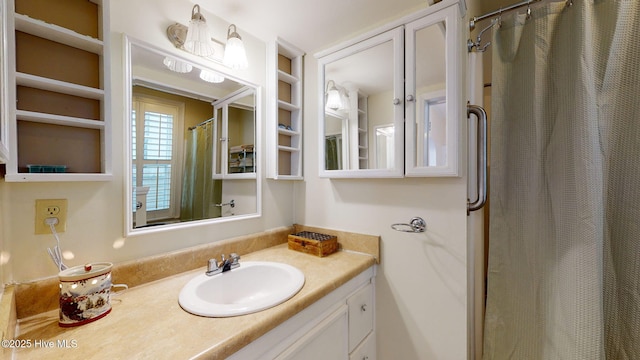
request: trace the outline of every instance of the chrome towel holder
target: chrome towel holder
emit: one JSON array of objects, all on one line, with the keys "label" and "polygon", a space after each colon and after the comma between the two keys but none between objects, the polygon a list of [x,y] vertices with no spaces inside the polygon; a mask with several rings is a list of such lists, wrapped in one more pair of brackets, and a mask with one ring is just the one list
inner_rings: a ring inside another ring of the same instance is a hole
[{"label": "chrome towel holder", "polygon": [[421,233],[426,231],[427,226],[425,220],[420,217],[413,217],[409,223],[401,223],[391,224],[391,228],[397,231],[413,233]]}]

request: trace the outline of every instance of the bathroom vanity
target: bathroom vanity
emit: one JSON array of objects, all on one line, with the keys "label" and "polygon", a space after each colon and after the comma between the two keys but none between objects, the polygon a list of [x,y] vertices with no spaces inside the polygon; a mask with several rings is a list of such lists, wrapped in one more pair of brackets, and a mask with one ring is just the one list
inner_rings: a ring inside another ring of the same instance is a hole
[{"label": "bathroom vanity", "polygon": [[300,269],[305,274],[305,285],[296,295],[284,303],[263,311],[242,316],[223,318],[211,318],[192,315],[183,310],[178,303],[178,295],[182,287],[192,278],[205,270],[206,264],[196,270],[184,272],[122,291],[112,297],[113,310],[109,315],[95,322],[74,328],[62,328],[58,326],[58,310],[52,310],[20,320],[16,338],[25,345],[15,349],[13,355],[18,359],[43,358],[129,358],[133,356],[140,358],[275,359],[314,359],[309,354],[321,347],[325,356],[327,351],[336,351],[336,358],[362,358],[367,353],[370,359],[375,358],[374,323],[374,284],[376,259],[370,255],[356,252],[340,251],[323,258],[288,250],[286,243],[243,255],[241,261],[269,261],[285,263]]}]

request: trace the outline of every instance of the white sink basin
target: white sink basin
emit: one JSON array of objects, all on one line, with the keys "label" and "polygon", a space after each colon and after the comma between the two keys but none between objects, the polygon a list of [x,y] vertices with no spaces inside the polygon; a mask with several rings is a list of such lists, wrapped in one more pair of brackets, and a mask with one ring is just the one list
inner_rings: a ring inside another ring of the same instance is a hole
[{"label": "white sink basin", "polygon": [[184,286],[179,295],[179,303],[183,309],[192,314],[209,317],[227,317],[247,314],[264,310],[282,303],[295,295],[303,286],[305,281],[303,273],[296,268],[287,264],[272,262],[259,262],[240,262],[241,266],[226,272],[212,276],[208,276],[204,273],[195,277]]}]

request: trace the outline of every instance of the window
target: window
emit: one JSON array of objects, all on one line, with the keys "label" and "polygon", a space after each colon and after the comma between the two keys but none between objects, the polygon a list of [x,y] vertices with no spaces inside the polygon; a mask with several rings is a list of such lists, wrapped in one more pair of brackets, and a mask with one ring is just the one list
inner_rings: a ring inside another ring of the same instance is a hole
[{"label": "window", "polygon": [[137,187],[150,187],[146,198],[147,218],[150,221],[175,218],[179,216],[181,181],[180,177],[182,165],[181,161],[182,157],[183,120],[184,104],[146,97],[135,96],[133,100],[132,127],[132,153],[133,183]]}]

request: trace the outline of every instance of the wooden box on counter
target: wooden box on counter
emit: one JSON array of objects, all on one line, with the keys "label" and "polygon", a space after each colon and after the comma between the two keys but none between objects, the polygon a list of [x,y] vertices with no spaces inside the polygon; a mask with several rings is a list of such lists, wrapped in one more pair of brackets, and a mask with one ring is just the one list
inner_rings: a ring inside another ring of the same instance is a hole
[{"label": "wooden box on counter", "polygon": [[307,231],[303,231],[298,233],[288,235],[288,248],[297,251],[322,257],[332,254],[338,250],[338,242],[336,236]]}]

